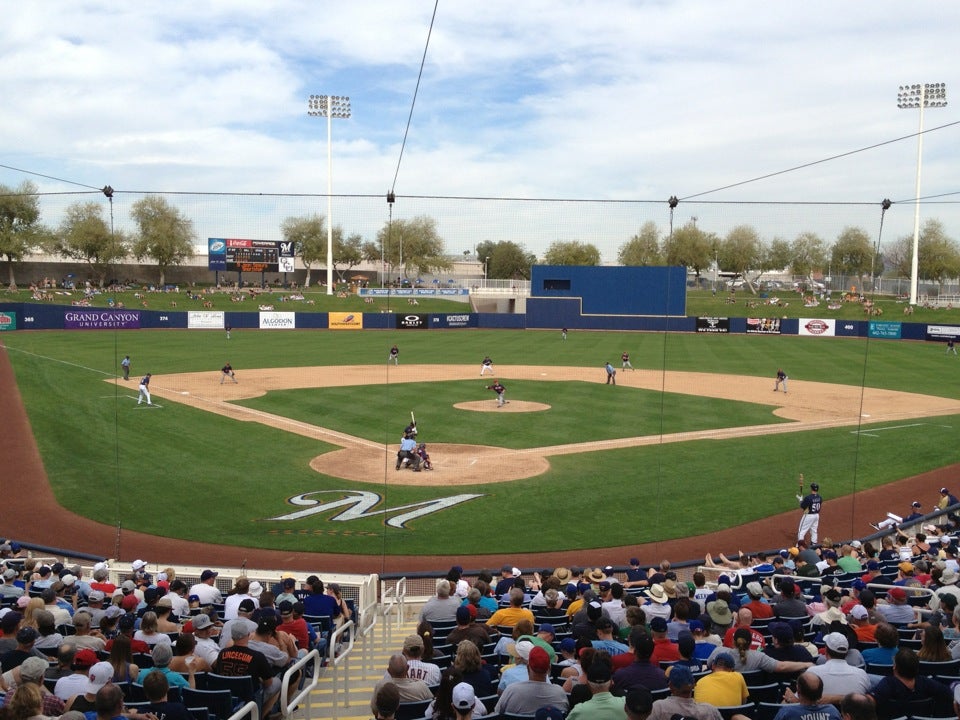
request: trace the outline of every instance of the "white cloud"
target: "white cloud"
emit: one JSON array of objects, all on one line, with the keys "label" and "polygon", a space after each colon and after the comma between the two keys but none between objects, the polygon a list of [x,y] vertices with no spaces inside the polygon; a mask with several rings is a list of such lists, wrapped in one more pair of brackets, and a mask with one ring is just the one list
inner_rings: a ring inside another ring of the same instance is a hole
[{"label": "white cloud", "polygon": [[[666,197],[698,193],[913,133],[918,115],[895,108],[896,89],[902,82],[948,82],[949,92],[960,92],[959,62],[950,51],[960,6],[923,0],[907,7],[889,0],[870,4],[717,2],[709,0],[589,3],[492,1],[484,3],[440,3],[397,187],[398,194],[651,200],[660,202],[612,212],[610,207],[490,205],[406,202],[436,213],[451,248],[498,236],[521,240],[538,253],[555,238],[602,239],[605,259],[613,260],[617,246],[647,218],[667,225]],[[334,192],[381,196],[392,184],[433,5],[429,2],[223,2],[195,4],[22,3],[9,9],[0,34],[0,58],[5,69],[5,112],[0,115],[0,163],[97,187],[109,183],[119,190],[326,193],[326,121],[306,117],[306,95],[325,92],[352,96],[353,118],[334,121]],[[700,198],[704,200],[863,201],[910,200],[914,193],[916,141],[906,141]],[[845,224],[876,225],[876,206],[799,212],[687,202],[677,209],[677,221],[696,215],[719,233],[740,222],[756,223],[766,238],[814,228],[829,237]],[[926,136],[922,195],[956,192],[957,127]],[[281,208],[229,212],[196,205],[198,229],[232,226],[237,234],[274,231]],[[370,237],[385,219],[384,203],[344,200],[339,215]],[[886,238],[911,231],[913,212],[901,204],[889,213]],[[950,204],[927,205],[924,214],[942,218],[953,237],[960,237],[960,214]],[[926,128],[955,121],[953,106],[927,113]],[[15,185],[26,176],[0,168],[0,183]],[[71,187],[42,180],[45,191]],[[249,220],[249,233],[234,218]]]}]

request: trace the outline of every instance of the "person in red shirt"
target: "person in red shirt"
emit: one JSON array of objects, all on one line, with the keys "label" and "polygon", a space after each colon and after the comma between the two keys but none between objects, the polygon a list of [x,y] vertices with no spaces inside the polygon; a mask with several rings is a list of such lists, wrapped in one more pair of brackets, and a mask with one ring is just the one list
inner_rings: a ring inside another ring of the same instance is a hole
[{"label": "person in red shirt", "polygon": [[279,605],[279,609],[282,621],[276,630],[286,632],[293,636],[300,650],[309,650],[310,646],[310,639],[307,624],[303,617],[295,617],[293,611],[293,603],[285,599]]},{"label": "person in red shirt", "polygon": [[771,605],[762,601],[763,593],[763,588],[759,582],[754,581],[747,584],[746,591],[750,598],[750,602],[746,603],[743,607],[751,611],[753,618],[761,619],[772,618],[774,615],[773,609]]},{"label": "person in red shirt", "polygon": [[650,658],[650,663],[658,667],[660,662],[664,661],[669,662],[674,662],[682,659],[678,645],[670,641],[667,635],[667,623],[663,618],[655,617],[650,622],[651,636],[654,644],[654,648]]},{"label": "person in red shirt", "polygon": [[[131,652],[149,654],[151,653],[151,648],[145,641],[133,638],[136,621],[136,616],[131,613],[127,613],[120,618],[118,624],[118,628],[120,632],[130,638]],[[112,646],[113,641],[109,640],[105,646],[105,651],[109,652]]]},{"label": "person in red shirt", "polygon": [[751,635],[751,644],[749,649],[754,650],[762,650],[765,646],[765,639],[762,633],[751,627],[753,616],[752,612],[746,608],[741,608],[737,613],[737,619],[735,624],[725,632],[723,639],[723,646],[730,648],[735,647],[734,642],[734,635],[737,630],[744,629],[748,630]]}]

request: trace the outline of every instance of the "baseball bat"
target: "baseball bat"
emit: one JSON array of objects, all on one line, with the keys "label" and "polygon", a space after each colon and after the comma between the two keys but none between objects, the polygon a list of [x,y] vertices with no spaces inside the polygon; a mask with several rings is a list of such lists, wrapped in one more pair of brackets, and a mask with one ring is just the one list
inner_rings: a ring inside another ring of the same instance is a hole
[{"label": "baseball bat", "polygon": [[415,425],[416,423],[415,419],[414,412],[415,411],[411,410],[410,415],[411,419],[411,423]]}]

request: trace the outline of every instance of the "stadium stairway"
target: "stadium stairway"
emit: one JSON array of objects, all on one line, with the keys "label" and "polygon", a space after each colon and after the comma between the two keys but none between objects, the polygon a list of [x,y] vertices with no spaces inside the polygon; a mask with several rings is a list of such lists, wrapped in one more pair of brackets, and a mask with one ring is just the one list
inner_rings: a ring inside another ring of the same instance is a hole
[{"label": "stadium stairway", "polygon": [[[400,651],[404,637],[416,632],[417,621],[412,619],[397,625],[395,620],[389,620],[389,625],[385,628],[378,626],[369,634],[366,647],[356,643],[348,661],[337,668],[327,667],[321,670],[318,687],[309,696],[309,715],[302,706],[291,718],[335,718],[339,720],[369,720],[372,716],[370,712],[370,702],[375,685],[385,672],[390,656]],[[335,697],[340,700],[334,708]]]}]

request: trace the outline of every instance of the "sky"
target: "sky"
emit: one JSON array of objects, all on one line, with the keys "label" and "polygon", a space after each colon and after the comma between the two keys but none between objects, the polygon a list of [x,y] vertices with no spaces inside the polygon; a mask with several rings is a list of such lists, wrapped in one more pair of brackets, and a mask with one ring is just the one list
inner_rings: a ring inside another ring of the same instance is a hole
[{"label": "sky", "polygon": [[[467,252],[481,240],[515,240],[539,255],[555,240],[582,240],[599,246],[605,262],[615,262],[617,248],[648,219],[669,233],[669,196],[681,198],[673,223],[692,222],[721,235],[737,224],[754,224],[765,240],[811,230],[832,241],[845,226],[860,226],[886,243],[913,231],[919,112],[896,107],[900,84],[946,82],[949,102],[960,90],[960,54],[953,53],[960,4],[929,1],[763,3],[719,0],[460,2],[443,1],[429,0],[223,1],[117,3],[49,0],[10,5],[0,30],[0,67],[4,67],[4,101],[0,119],[0,183],[12,187],[29,178],[45,193],[93,193],[44,197],[44,222],[55,226],[68,202],[105,198],[91,191],[112,185],[117,225],[128,227],[128,206],[146,192],[190,193],[170,197],[194,222],[197,236],[278,238],[283,217],[328,211],[327,120],[307,116],[307,98],[314,93],[350,96],[351,118],[332,120],[333,222],[370,240],[388,219],[431,214],[450,252]],[[959,101],[924,113],[921,219],[939,218],[952,238],[960,239],[960,133]],[[400,153],[429,31],[429,44],[402,157]],[[746,181],[847,153],[854,154],[753,182]],[[880,231],[880,200],[895,202]],[[384,197],[391,188],[398,197],[391,210]]]}]

